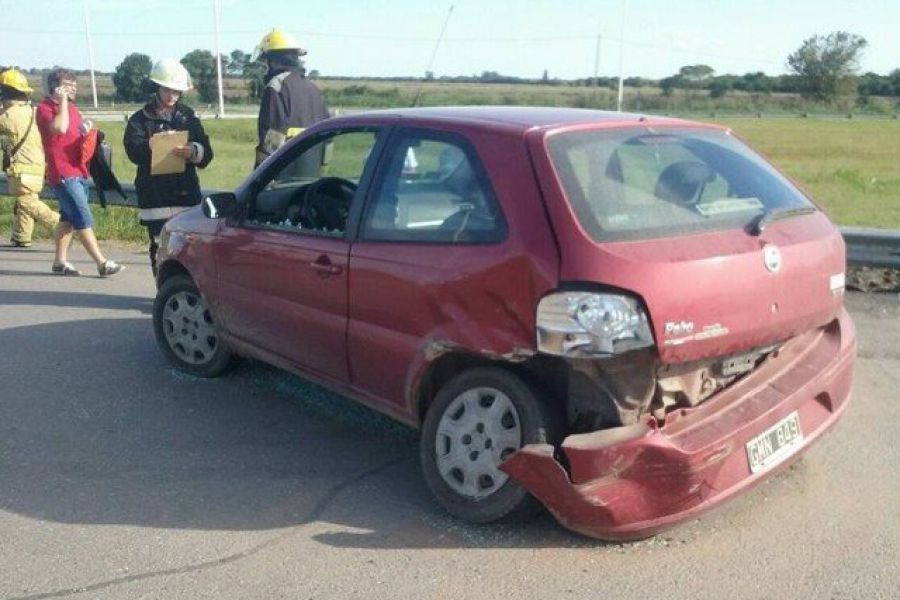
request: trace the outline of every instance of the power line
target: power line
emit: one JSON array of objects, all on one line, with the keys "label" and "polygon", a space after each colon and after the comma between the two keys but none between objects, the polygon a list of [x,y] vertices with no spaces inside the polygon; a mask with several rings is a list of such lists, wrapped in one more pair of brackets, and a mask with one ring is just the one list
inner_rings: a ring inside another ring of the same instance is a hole
[{"label": "power line", "polygon": [[[668,52],[698,56],[727,61],[746,61],[783,67],[784,61],[756,56],[741,56],[720,54],[701,49],[693,49],[645,41],[625,39],[614,36],[604,36],[604,40],[611,43],[619,43],[627,46],[648,48]],[[498,44],[529,43],[544,43],[582,41],[596,41],[597,33],[572,35],[554,35],[523,37],[446,37],[442,42],[465,44],[479,43]],[[297,31],[298,35],[303,36],[342,39],[352,39],[376,41],[433,43],[435,39],[421,36],[399,36],[313,31]],[[116,37],[126,35],[130,37],[193,37],[205,35],[214,35],[214,31],[141,31],[137,32],[109,31],[92,31],[91,36]],[[24,29],[0,28],[0,33],[7,34],[42,35],[84,35],[84,30],[48,29]],[[259,34],[258,29],[220,31],[220,35],[240,35]]]}]

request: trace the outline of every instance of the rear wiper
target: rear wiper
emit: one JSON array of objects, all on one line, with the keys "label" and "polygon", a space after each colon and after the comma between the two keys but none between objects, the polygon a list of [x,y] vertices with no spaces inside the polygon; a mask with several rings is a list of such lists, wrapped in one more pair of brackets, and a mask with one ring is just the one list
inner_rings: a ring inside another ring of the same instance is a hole
[{"label": "rear wiper", "polygon": [[759,216],[749,225],[748,230],[751,235],[759,236],[768,225],[777,221],[796,216],[815,213],[817,209],[812,206],[802,206],[798,207],[784,208],[767,211]]}]

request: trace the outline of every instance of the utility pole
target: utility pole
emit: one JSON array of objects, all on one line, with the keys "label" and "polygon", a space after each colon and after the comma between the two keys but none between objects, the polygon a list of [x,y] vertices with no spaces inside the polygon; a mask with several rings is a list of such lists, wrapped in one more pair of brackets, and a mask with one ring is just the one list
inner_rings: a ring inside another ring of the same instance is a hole
[{"label": "utility pole", "polygon": [[91,38],[89,17],[88,10],[88,0],[83,0],[83,12],[84,18],[86,39],[88,51],[91,83],[93,98],[93,107],[98,109],[98,99],[95,72],[94,57]]},{"label": "utility pole", "polygon": [[626,17],[628,6],[628,0],[623,0],[622,16],[621,20],[620,41],[619,73],[618,88],[617,111],[622,113],[623,97],[624,60],[624,49],[625,37]]},{"label": "utility pole", "polygon": [[[427,72],[432,70],[436,55],[440,46],[447,28],[449,21],[454,9],[452,4],[449,9],[444,22],[438,38],[435,45],[426,69]],[[412,107],[417,107],[422,93],[425,82],[424,78],[413,100]]]},{"label": "utility pole", "polygon": [[219,0],[214,0],[214,16],[215,24],[214,28],[215,34],[215,52],[217,72],[218,98],[218,107],[217,118],[223,118],[225,114],[224,107],[223,80],[220,44],[220,22]]},{"label": "utility pole", "polygon": [[601,42],[602,36],[598,33],[596,40],[595,60],[594,69],[593,92],[593,96],[596,96],[599,85],[599,68],[600,56]]}]

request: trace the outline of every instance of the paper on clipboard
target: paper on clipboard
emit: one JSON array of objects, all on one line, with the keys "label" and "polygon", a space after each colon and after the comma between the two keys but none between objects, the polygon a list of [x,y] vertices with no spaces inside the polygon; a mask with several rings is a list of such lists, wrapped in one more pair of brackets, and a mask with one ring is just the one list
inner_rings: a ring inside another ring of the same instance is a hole
[{"label": "paper on clipboard", "polygon": [[172,151],[175,147],[187,145],[188,139],[188,131],[175,131],[159,133],[152,135],[149,142],[151,151],[151,175],[158,175],[180,173],[185,172],[185,160],[175,155]]}]

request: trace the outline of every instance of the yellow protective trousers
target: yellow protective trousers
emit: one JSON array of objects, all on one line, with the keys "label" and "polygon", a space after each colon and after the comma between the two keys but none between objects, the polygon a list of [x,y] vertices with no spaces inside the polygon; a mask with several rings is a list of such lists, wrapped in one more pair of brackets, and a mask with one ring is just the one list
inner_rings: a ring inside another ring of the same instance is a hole
[{"label": "yellow protective trousers", "polygon": [[48,228],[53,228],[59,223],[59,215],[40,199],[39,194],[43,184],[39,177],[21,176],[8,176],[9,193],[16,199],[14,225],[12,235],[12,241],[22,243],[31,243],[35,221]]}]

